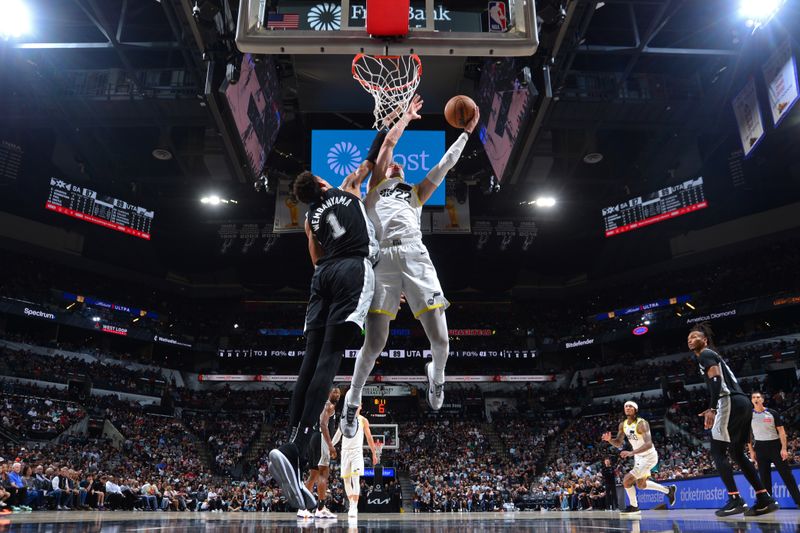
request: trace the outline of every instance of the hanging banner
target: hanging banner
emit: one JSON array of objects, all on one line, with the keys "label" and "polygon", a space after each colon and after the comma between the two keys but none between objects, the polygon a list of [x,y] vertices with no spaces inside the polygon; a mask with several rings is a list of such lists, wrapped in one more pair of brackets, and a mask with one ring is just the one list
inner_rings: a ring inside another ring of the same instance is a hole
[{"label": "hanging banner", "polygon": [[433,233],[438,234],[470,234],[471,232],[469,203],[467,198],[463,203],[459,202],[455,196],[447,194],[444,209],[440,211],[433,212],[432,217]]},{"label": "hanging banner", "polygon": [[400,385],[370,385],[368,386],[364,386],[362,390],[362,395],[369,397],[400,397],[411,396],[411,387]]},{"label": "hanging banner", "polygon": [[276,193],[276,202],[273,233],[279,233],[304,232],[305,214],[307,210],[307,206],[297,201],[292,194],[290,187],[290,182],[281,182],[278,187]]},{"label": "hanging banner", "polygon": [[764,136],[764,127],[759,107],[754,79],[751,77],[743,88],[733,101],[733,106],[745,157],[748,157],[756,146]]},{"label": "hanging banner", "polygon": [[762,69],[769,96],[769,101],[773,122],[776,128],[798,99],[799,92],[798,87],[798,78],[796,60],[792,53],[790,41],[786,39],[772,54]]}]

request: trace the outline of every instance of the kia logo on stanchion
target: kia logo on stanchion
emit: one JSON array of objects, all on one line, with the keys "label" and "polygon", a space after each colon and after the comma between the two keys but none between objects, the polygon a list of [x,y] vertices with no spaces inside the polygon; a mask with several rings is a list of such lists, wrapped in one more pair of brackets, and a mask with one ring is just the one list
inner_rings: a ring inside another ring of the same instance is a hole
[{"label": "kia logo on stanchion", "polygon": [[337,174],[343,176],[348,175],[356,170],[360,163],[361,155],[360,151],[356,145],[350,142],[339,142],[330,148],[327,155],[327,162],[330,169]]}]

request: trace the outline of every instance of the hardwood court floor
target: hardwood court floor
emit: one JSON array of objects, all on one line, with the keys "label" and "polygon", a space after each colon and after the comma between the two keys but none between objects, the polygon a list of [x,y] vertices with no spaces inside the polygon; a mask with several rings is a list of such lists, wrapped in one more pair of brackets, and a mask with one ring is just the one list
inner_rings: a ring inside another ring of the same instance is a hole
[{"label": "hardwood court floor", "polygon": [[782,510],[766,516],[746,519],[742,516],[724,519],[715,518],[712,510],[672,510],[668,511],[643,511],[641,519],[620,518],[618,513],[598,511],[564,513],[552,512],[413,514],[361,514],[357,521],[348,521],[347,515],[339,515],[339,520],[297,520],[294,514],[282,513],[209,513],[119,512],[35,512],[0,516],[0,533],[13,532],[60,533],[109,531],[121,533],[212,531],[222,533],[253,532],[257,531],[288,532],[325,530],[350,533],[367,532],[476,533],[510,531],[527,531],[561,533],[600,532],[629,532],[634,533],[657,532],[673,533],[686,532],[729,532],[733,533],[758,532],[800,532],[800,510]]}]

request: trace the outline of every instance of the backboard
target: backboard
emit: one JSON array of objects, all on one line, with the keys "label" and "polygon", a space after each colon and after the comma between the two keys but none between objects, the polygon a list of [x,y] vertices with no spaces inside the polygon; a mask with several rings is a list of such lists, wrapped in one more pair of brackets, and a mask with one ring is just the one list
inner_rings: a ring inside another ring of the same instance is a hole
[{"label": "backboard", "polygon": [[374,55],[467,56],[531,56],[538,46],[534,0],[412,0],[409,12],[409,35],[403,39],[388,41],[372,38],[366,34],[366,0],[241,0],[236,40],[239,49],[245,52],[268,54],[345,54],[351,56],[359,52]]},{"label": "backboard", "polygon": [[[383,443],[383,450],[397,450],[399,447],[399,430],[397,424],[386,424],[370,423],[369,427],[375,441],[379,441]],[[363,448],[369,448],[365,441]]]}]

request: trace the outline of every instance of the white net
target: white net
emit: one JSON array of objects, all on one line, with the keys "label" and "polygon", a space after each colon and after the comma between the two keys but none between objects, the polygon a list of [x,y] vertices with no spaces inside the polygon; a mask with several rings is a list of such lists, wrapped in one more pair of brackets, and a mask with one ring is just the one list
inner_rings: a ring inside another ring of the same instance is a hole
[{"label": "white net", "polygon": [[415,93],[421,79],[422,67],[420,58],[415,54],[407,56],[371,56],[364,54],[356,54],[352,64],[352,72],[353,76],[367,92],[373,96],[375,103],[373,114],[375,118],[373,126],[377,129],[384,127],[390,127],[402,117]]}]

